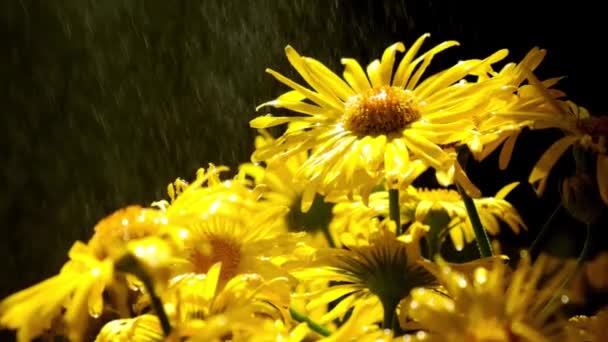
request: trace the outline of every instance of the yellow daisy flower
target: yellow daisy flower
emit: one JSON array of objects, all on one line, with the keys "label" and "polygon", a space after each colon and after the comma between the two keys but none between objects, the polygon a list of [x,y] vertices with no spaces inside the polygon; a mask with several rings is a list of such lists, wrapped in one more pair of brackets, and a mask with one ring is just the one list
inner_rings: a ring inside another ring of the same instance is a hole
[{"label": "yellow daisy flower", "polygon": [[77,341],[83,339],[90,319],[98,317],[108,310],[122,317],[129,314],[126,286],[140,283],[132,275],[118,276],[115,269],[118,263],[126,253],[131,253],[136,259],[142,262],[143,271],[160,284],[168,278],[168,263],[174,252],[172,243],[152,235],[159,234],[168,226],[166,218],[156,209],[148,209],[137,206],[130,206],[115,212],[101,220],[95,227],[95,233],[87,245],[79,241],[74,244],[68,254],[69,260],[63,267],[59,274],[7,298],[0,303],[0,322],[6,327],[18,330],[18,340],[27,340],[40,335],[43,331],[51,329],[56,335],[63,333],[52,328],[50,323],[56,319],[63,319],[67,336],[70,340]]},{"label": "yellow daisy flower", "polygon": [[180,257],[182,261],[174,267],[175,274],[187,272],[206,273],[213,264],[221,261],[223,265],[220,278],[223,284],[236,275],[246,273],[258,273],[267,278],[287,275],[278,265],[296,257],[296,252],[305,250],[305,245],[298,249],[304,234],[286,233],[280,229],[281,221],[288,209],[276,203],[260,200],[262,195],[261,187],[253,187],[242,173],[233,179],[221,181],[216,170],[213,166],[206,172],[201,169],[197,174],[197,178],[192,184],[186,185],[173,197],[171,204],[165,203],[160,205],[169,222],[178,224],[178,230],[173,235],[178,237],[183,245]]},{"label": "yellow daisy flower", "polygon": [[[561,103],[557,99],[565,96],[564,92],[551,88],[562,78],[552,78],[541,82],[536,79],[531,83],[521,85],[525,80],[535,77],[532,73],[540,64],[546,55],[546,50],[533,47],[519,64],[509,63],[502,69],[496,77],[512,78],[511,86],[515,90],[511,93],[505,93],[504,97],[493,97],[490,109],[486,115],[478,119],[479,143],[484,147],[479,151],[473,151],[474,157],[478,160],[483,160],[502,145],[499,157],[499,166],[501,170],[506,169],[511,158],[516,141],[524,127],[538,129],[553,126],[552,122],[556,108]],[[536,113],[540,114],[523,120],[511,118],[510,113]]]},{"label": "yellow daisy flower", "polygon": [[[410,220],[429,225],[429,220],[433,220],[433,216],[438,214],[438,211],[443,212],[449,219],[447,224],[448,232],[454,245],[457,250],[462,250],[465,242],[469,243],[475,240],[474,231],[461,196],[455,190],[447,189],[420,189],[410,186],[400,202]],[[500,230],[500,221],[504,222],[517,234],[526,226],[514,207],[504,199],[519,182],[515,182],[508,185],[499,190],[494,197],[486,197],[473,199],[483,226],[490,235],[497,235]]]},{"label": "yellow daisy flower", "polygon": [[[255,333],[269,321],[282,320],[289,300],[289,288],[284,277],[267,281],[255,274],[241,275],[231,279],[225,286],[221,286],[221,263],[213,265],[206,274],[184,274],[172,279],[162,299],[167,313],[174,329],[167,339],[171,341],[180,341],[186,339],[196,341],[222,341],[226,336],[230,336],[235,340],[242,340]],[[97,337],[97,342],[112,341],[163,341],[164,337],[159,321],[155,316],[146,314],[135,318],[111,321],[104,326]]]},{"label": "yellow daisy flower", "polygon": [[[511,275],[507,265],[497,261],[492,268],[480,267],[475,270],[473,278],[444,266],[438,279],[447,289],[449,297],[421,288],[412,291],[408,310],[411,317],[418,321],[424,329],[430,332],[430,341],[460,341],[464,340],[479,341],[557,341],[564,337],[563,325],[557,314],[557,310],[561,304],[559,300],[554,300],[576,266],[572,262],[567,264],[552,262],[545,256],[540,256],[533,265],[525,254]],[[562,301],[567,301],[567,297],[562,294]]]},{"label": "yellow daisy flower", "polygon": [[[424,286],[431,286],[435,284],[435,277],[418,263],[421,259],[417,244],[418,240],[407,243],[397,240],[392,232],[384,231],[370,239],[369,245],[361,246],[352,246],[347,249],[330,249],[319,251],[317,261],[308,269],[295,272],[296,277],[303,279],[323,278],[332,281],[337,284],[314,294],[314,299],[307,305],[311,308],[327,304],[335,300],[341,301],[321,318],[322,324],[338,318],[343,318],[349,310],[359,303],[368,299],[376,299],[376,305],[382,305],[384,316],[383,327],[390,328],[398,322],[394,319],[396,307],[401,299],[407,296],[413,287]],[[380,321],[380,316],[375,318]]]},{"label": "yellow daisy flower", "polygon": [[[441,215],[448,215],[444,220],[446,230],[457,250],[462,250],[465,242],[470,244],[475,238],[474,232],[462,198],[457,191],[449,189],[424,189],[411,186],[400,192],[401,222],[405,224],[421,224],[425,226],[430,224],[430,220],[442,220]],[[337,203],[334,209],[334,218],[330,227],[342,243],[349,244],[358,235],[370,225],[360,224],[375,218],[387,218],[389,213],[388,202],[388,191],[379,191],[371,194],[368,206],[359,201]],[[494,197],[473,198],[483,226],[492,235],[498,235],[500,228],[500,221],[504,222],[516,233],[526,226],[516,210],[505,198],[519,183],[515,182],[508,185],[499,190]]]},{"label": "yellow daisy flower", "polygon": [[[486,59],[463,61],[448,69],[422,80],[422,76],[435,55],[450,47],[458,45],[456,41],[447,41],[416,57],[423,42],[429,35],[425,34],[416,41],[397,65],[394,73],[396,53],[406,51],[402,43],[395,43],[386,49],[381,59],[373,61],[367,68],[367,74],[354,59],[342,59],[345,66],[344,81],[316,59],[301,56],[289,45],[285,54],[292,65],[313,90],[302,86],[273,70],[266,70],[275,78],[293,89],[274,100],[262,105],[288,109],[307,116],[280,117],[262,116],[250,121],[253,128],[263,128],[294,122],[303,123],[289,129],[272,144],[257,149],[253,156],[253,161],[265,161],[278,155],[284,157],[311,149],[311,155],[299,170],[298,177],[323,195],[339,195],[362,194],[365,199],[373,188],[385,180],[391,189],[409,183],[428,167],[436,169],[439,181],[446,186],[467,176],[462,172],[455,172],[456,154],[445,153],[444,147],[464,143],[474,134],[473,116],[483,112],[489,98],[495,94],[503,91],[502,86],[506,79],[484,77],[492,72],[491,65],[507,56],[507,50],[501,50]],[[463,79],[467,76],[477,76],[485,80],[477,82],[468,82]]]},{"label": "yellow daisy flower", "polygon": [[102,312],[104,301],[102,295],[104,288],[113,281],[113,262],[108,259],[100,260],[96,257],[92,248],[81,242],[76,242],[70,250],[69,255],[70,260],[66,263],[59,274],[31,287],[9,296],[0,303],[0,324],[4,327],[17,330],[17,341],[30,341],[52,327],[52,322],[61,315],[66,326],[68,338],[72,341],[81,341],[87,328],[90,317],[98,317]]}]

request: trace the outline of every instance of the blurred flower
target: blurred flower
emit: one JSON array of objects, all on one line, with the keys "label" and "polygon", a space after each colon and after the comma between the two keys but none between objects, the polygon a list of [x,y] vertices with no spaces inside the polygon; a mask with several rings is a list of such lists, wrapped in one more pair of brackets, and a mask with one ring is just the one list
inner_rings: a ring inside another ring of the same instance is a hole
[{"label": "blurred flower", "polygon": [[[393,73],[396,53],[406,51],[402,43],[393,44],[385,50],[381,59],[373,61],[367,68],[367,74],[354,59],[342,59],[345,66],[344,81],[316,59],[300,56],[290,45],[286,49],[286,55],[292,65],[313,90],[307,89],[273,70],[268,70],[275,78],[293,89],[274,100],[262,105],[288,109],[306,115],[285,117],[261,116],[250,122],[253,128],[265,128],[293,122],[303,123],[289,129],[273,143],[257,149],[253,156],[256,161],[267,160],[276,156],[286,157],[311,149],[311,154],[298,172],[298,178],[323,195],[342,195],[361,194],[365,200],[374,187],[386,179],[388,186],[394,188],[407,185],[428,167],[435,168],[441,185],[449,185],[456,179],[461,183],[466,176],[458,166],[455,154],[447,153],[443,146],[459,144],[472,140],[474,126],[473,117],[482,112],[491,96],[502,91],[503,79],[484,77],[492,72],[491,65],[505,57],[508,51],[502,50],[485,59],[461,61],[452,67],[422,80],[422,76],[435,55],[448,48],[459,44],[454,41],[444,42],[415,58],[423,42],[430,35],[424,34],[411,46]],[[468,82],[463,79],[468,76],[483,78],[480,82]]]},{"label": "blurred flower", "polygon": [[67,337],[72,341],[81,341],[87,328],[90,317],[97,317],[102,313],[104,300],[102,296],[105,287],[113,281],[113,262],[109,259],[99,260],[95,254],[92,248],[79,241],[74,244],[69,253],[70,260],[66,263],[59,274],[28,288],[9,296],[0,303],[0,323],[5,327],[17,330],[17,341],[29,341],[41,335],[45,330],[50,329],[52,321],[61,316],[66,325]]},{"label": "blurred flower", "polygon": [[[169,341],[181,341],[185,339],[200,341],[222,341],[226,336],[230,336],[235,340],[241,340],[253,334],[260,333],[260,328],[268,322],[285,319],[286,308],[289,304],[289,287],[285,278],[266,280],[255,274],[246,274],[233,277],[225,286],[221,286],[221,263],[213,265],[206,274],[184,274],[171,280],[167,290],[163,296],[164,307],[172,323],[173,331],[168,338]],[[111,321],[103,327],[97,338],[97,342],[110,341],[164,341],[163,333],[157,318],[151,315],[143,315],[135,318]]]},{"label": "blurred flower", "polygon": [[563,302],[567,302],[568,298],[560,292],[564,283],[574,270],[575,264],[555,262],[542,254],[533,265],[526,253],[511,275],[507,265],[497,260],[492,268],[480,267],[475,270],[473,278],[444,265],[441,271],[439,280],[446,288],[448,295],[421,288],[411,291],[412,300],[409,304],[409,314],[421,324],[422,328],[429,331],[431,341],[460,341],[464,340],[481,341],[557,341],[564,337],[563,324],[558,315],[557,309]]},{"label": "blurred flower", "polygon": [[[479,144],[484,147],[478,151],[472,150],[474,157],[478,160],[483,160],[500,146],[502,146],[499,157],[499,166],[501,170],[506,169],[511,158],[517,138],[524,128],[538,129],[555,126],[556,118],[555,112],[560,103],[557,99],[566,95],[562,91],[551,88],[562,78],[553,78],[543,81],[537,81],[532,73],[540,64],[546,55],[546,51],[535,47],[529,51],[520,63],[507,63],[496,76],[511,80],[506,87],[514,91],[501,93],[502,96],[495,96],[491,99],[492,103],[485,114],[477,119],[477,128],[479,132]],[[528,79],[529,84],[522,84]]]},{"label": "blurred flower", "polygon": [[608,331],[606,328],[608,324],[608,309],[602,309],[595,315],[589,317],[585,316],[576,316],[569,319],[567,326],[569,334],[569,341],[573,341],[597,342],[608,341]]},{"label": "blurred flower", "polygon": [[[465,242],[472,242],[475,238],[473,230],[463,200],[457,191],[449,189],[427,189],[410,186],[400,194],[401,222],[426,226],[431,225],[431,221],[438,219],[442,215],[447,215],[444,226],[445,231],[440,233],[449,233],[456,250],[462,250]],[[331,225],[332,229],[341,241],[352,241],[353,237],[366,227],[371,227],[364,223],[375,218],[385,218],[389,216],[388,199],[388,191],[379,191],[371,194],[368,206],[359,201],[355,201],[338,203],[334,208],[334,218]],[[526,226],[516,210],[505,198],[519,183],[515,182],[507,185],[498,191],[494,197],[473,198],[483,226],[492,235],[498,234],[500,229],[500,221],[504,222],[516,233]],[[429,231],[428,227],[424,230]]]}]

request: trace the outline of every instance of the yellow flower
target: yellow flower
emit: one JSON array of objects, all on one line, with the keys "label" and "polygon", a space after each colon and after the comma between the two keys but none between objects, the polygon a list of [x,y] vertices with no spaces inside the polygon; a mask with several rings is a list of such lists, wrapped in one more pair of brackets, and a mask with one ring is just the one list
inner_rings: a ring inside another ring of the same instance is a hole
[{"label": "yellow flower", "polygon": [[[558,82],[560,78],[554,78],[543,81],[538,80],[533,71],[540,63],[545,55],[545,50],[534,48],[527,55],[519,65],[509,64],[498,75],[510,75],[514,85],[519,87],[516,93],[504,99],[497,100],[490,115],[480,120],[478,128],[481,134],[481,142],[484,147],[482,151],[474,153],[475,157],[480,160],[486,157],[504,142],[500,155],[499,162],[501,169],[506,168],[511,157],[517,137],[524,127],[535,129],[558,128],[565,132],[565,136],[552,144],[541,157],[530,174],[529,180],[539,195],[543,193],[550,170],[570,146],[578,145],[596,154],[595,171],[600,197],[608,206],[608,118],[590,116],[587,110],[570,101],[557,100],[565,95],[562,91],[549,88]],[[530,84],[518,86],[526,78]]]},{"label": "yellow flower", "polygon": [[[502,145],[499,157],[499,166],[503,171],[508,165],[518,136],[525,127],[536,129],[555,126],[551,122],[555,121],[554,114],[560,102],[555,99],[565,96],[564,92],[551,88],[562,78],[552,78],[541,82],[536,79],[532,72],[540,65],[546,54],[546,50],[533,47],[519,64],[509,63],[495,76],[512,80],[507,87],[514,91],[502,93],[504,96],[493,96],[491,105],[486,114],[478,118],[479,142],[483,147],[480,151],[473,151],[474,157],[478,160],[484,159]],[[529,114],[524,118],[516,118],[512,117],[523,114]],[[531,117],[529,113],[536,113],[537,115]],[[527,79],[529,84],[522,84]]]},{"label": "yellow flower", "polygon": [[[447,215],[445,225],[454,245],[457,250],[462,250],[465,242],[471,242],[476,238],[463,201],[457,191],[448,189],[425,189],[409,186],[406,190],[400,192],[401,221],[405,224],[429,225],[429,220],[438,219],[440,215]],[[371,226],[360,223],[379,217],[387,218],[389,213],[388,202],[388,191],[379,191],[371,194],[368,207],[360,201],[344,202],[336,204],[331,228],[343,243],[351,244],[356,235],[361,235],[361,230]],[[519,233],[520,228],[527,228],[514,207],[504,199],[518,183],[511,183],[498,191],[494,197],[473,198],[483,226],[492,236],[499,233],[500,221],[504,221],[515,233]]]},{"label": "yellow flower", "polygon": [[396,306],[402,298],[406,297],[414,287],[423,286],[431,286],[435,284],[435,278],[418,263],[421,259],[419,253],[418,240],[407,243],[397,240],[392,232],[384,231],[370,238],[369,245],[359,246],[352,246],[347,249],[331,249],[319,251],[317,260],[310,269],[302,270],[295,273],[296,277],[304,279],[325,279],[338,283],[313,295],[314,299],[307,305],[311,308],[327,304],[335,300],[341,300],[337,305],[321,318],[321,323],[344,317],[350,308],[370,298],[375,299],[377,305],[382,304],[384,315],[384,328],[391,328],[396,322],[394,318]]},{"label": "yellow flower", "polygon": [[95,233],[88,243],[91,248],[99,259],[121,255],[124,251],[126,244],[130,241],[139,239],[157,234],[166,228],[168,221],[161,211],[153,208],[145,208],[136,205],[132,205],[118,210],[99,221],[94,228]]},{"label": "yellow flower", "polygon": [[17,341],[29,341],[51,328],[53,320],[62,316],[67,328],[67,337],[72,341],[81,341],[88,325],[89,318],[98,316],[102,313],[103,305],[102,294],[106,286],[112,282],[113,276],[113,262],[108,259],[100,260],[96,257],[92,248],[81,242],[76,242],[70,250],[69,255],[70,260],[66,263],[59,274],[31,287],[10,296],[0,303],[0,322],[2,326],[12,329],[17,329]]},{"label": "yellow flower", "polygon": [[547,256],[540,256],[535,263],[531,265],[530,258],[524,254],[518,266],[510,275],[507,265],[497,260],[492,268],[480,267],[475,270],[473,277],[469,277],[444,265],[440,273],[440,281],[445,287],[449,296],[444,295],[421,288],[411,291],[412,300],[409,304],[409,315],[421,324],[422,328],[429,331],[431,337],[430,341],[518,341],[556,341],[563,337],[563,323],[557,315],[557,310],[562,302],[566,302],[568,298],[563,294],[560,300],[555,300],[555,296],[560,296],[563,285],[575,268],[574,263],[551,262]]},{"label": "yellow flower", "polygon": [[[253,156],[255,162],[279,156],[285,157],[311,149],[311,154],[297,174],[307,185],[324,195],[339,195],[361,194],[365,199],[376,185],[386,180],[389,187],[394,188],[408,184],[429,166],[436,169],[439,180],[444,186],[467,177],[456,169],[456,154],[446,152],[444,148],[469,141],[475,135],[473,117],[483,112],[490,96],[502,91],[503,79],[485,77],[492,72],[491,65],[505,57],[508,51],[502,50],[483,60],[467,60],[423,80],[422,76],[435,55],[448,48],[459,44],[454,41],[447,41],[416,57],[423,42],[429,35],[425,34],[413,44],[399,63],[395,66],[395,54],[406,50],[402,43],[395,43],[386,49],[381,59],[373,61],[367,68],[367,74],[354,59],[342,59],[345,66],[344,81],[316,59],[301,56],[289,45],[285,54],[292,65],[313,90],[300,85],[273,70],[267,71],[280,81],[293,89],[274,100],[262,105],[288,109],[306,115],[282,117],[262,116],[251,121],[252,128],[263,128],[294,122],[302,123],[288,130],[272,144],[257,149]],[[484,81],[468,82],[463,79],[467,76],[477,76]]]},{"label": "yellow flower", "polygon": [[304,234],[286,233],[280,229],[281,221],[288,209],[280,204],[261,200],[262,192],[260,187],[253,187],[243,173],[233,179],[224,181],[219,180],[217,169],[210,167],[209,171],[199,170],[197,178],[192,184],[186,185],[172,198],[172,203],[160,205],[169,222],[177,227],[171,234],[180,240],[183,245],[180,256],[181,262],[174,266],[174,275],[186,272],[206,273],[213,264],[222,262],[222,273],[220,277],[223,284],[236,275],[246,273],[257,273],[270,279],[287,273],[278,266],[295,257]]},{"label": "yellow flower", "polygon": [[[180,341],[187,338],[196,341],[220,341],[229,335],[235,340],[242,340],[255,333],[269,321],[283,320],[289,300],[289,288],[285,278],[266,280],[255,274],[244,274],[231,279],[225,286],[221,286],[221,263],[213,265],[206,274],[183,274],[171,280],[162,299],[173,328],[169,341]],[[150,315],[143,315],[135,318],[111,321],[103,327],[97,338],[97,342],[110,341],[164,341],[163,333],[157,317]]]},{"label": "yellow flower", "polygon": [[[420,189],[413,187],[408,187],[400,202],[410,220],[426,224],[439,210],[448,215],[450,221],[447,225],[452,242],[457,250],[462,250],[465,242],[469,243],[475,240],[474,232],[462,198],[457,191],[448,189]],[[520,228],[527,228],[514,207],[504,199],[518,183],[516,182],[508,185],[499,190],[494,197],[486,197],[473,199],[483,226],[489,234],[494,235],[499,234],[500,224],[499,220],[504,221],[515,233],[519,233]]]}]

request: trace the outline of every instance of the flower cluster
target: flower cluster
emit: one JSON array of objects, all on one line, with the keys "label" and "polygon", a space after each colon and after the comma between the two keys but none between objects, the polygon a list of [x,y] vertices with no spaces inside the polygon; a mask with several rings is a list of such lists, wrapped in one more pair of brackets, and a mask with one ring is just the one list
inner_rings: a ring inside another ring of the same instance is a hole
[{"label": "flower cluster", "polygon": [[[16,331],[19,342],[60,336],[71,341],[349,341],[427,340],[432,341],[497,341],[604,340],[601,324],[608,317],[605,310],[595,317],[568,317],[561,307],[574,299],[583,301],[587,277],[596,288],[606,288],[606,269],[583,262],[588,245],[577,262],[556,259],[543,254],[535,259],[523,250],[513,265],[488,241],[507,227],[517,235],[528,227],[507,198],[518,182],[507,184],[492,197],[482,196],[480,188],[466,175],[466,156],[481,161],[499,149],[499,168],[507,169],[517,139],[523,130],[560,129],[565,135],[548,148],[531,171],[529,181],[540,196],[545,188],[552,168],[571,146],[576,158],[576,172],[562,183],[563,204],[573,216],[590,226],[598,221],[608,202],[608,120],[593,116],[553,88],[560,79],[539,80],[534,73],[546,52],[535,47],[519,62],[504,62],[509,51],[500,50],[484,58],[464,60],[432,75],[427,75],[431,61],[443,51],[459,44],[449,40],[422,52],[427,33],[407,47],[398,41],[364,69],[355,59],[345,58],[342,78],[314,58],[302,56],[290,45],[285,50],[288,60],[307,85],[292,80],[272,69],[266,71],[292,89],[257,108],[282,108],[292,113],[287,116],[261,115],[249,123],[259,131],[251,161],[240,165],[230,177],[228,167],[210,164],[190,182],[180,178],[168,185],[168,198],[146,206],[127,206],[100,220],[89,242],[76,242],[59,274],[0,301],[0,325]],[[456,253],[473,244],[478,244],[480,258],[463,263],[447,262],[446,247]],[[432,173],[436,184],[425,187],[415,186],[423,173]],[[280,136],[272,136],[266,128],[285,125]]]}]

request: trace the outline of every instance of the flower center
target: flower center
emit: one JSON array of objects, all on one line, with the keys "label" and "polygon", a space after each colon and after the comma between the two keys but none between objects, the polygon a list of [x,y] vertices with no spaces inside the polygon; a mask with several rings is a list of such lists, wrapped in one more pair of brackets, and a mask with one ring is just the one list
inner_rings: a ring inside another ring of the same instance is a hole
[{"label": "flower center", "polygon": [[241,249],[239,244],[234,240],[229,238],[212,235],[207,240],[210,246],[211,251],[202,251],[196,248],[191,255],[191,260],[194,265],[197,272],[206,273],[211,266],[218,262],[222,262],[220,277],[220,282],[226,282],[237,274],[238,268],[241,258]]},{"label": "flower center", "polygon": [[417,101],[410,90],[406,90],[398,87],[383,86],[371,89],[361,94],[356,95],[348,99],[345,105],[344,124],[346,128],[359,136],[369,136],[388,135],[399,131],[407,127],[407,125],[419,119],[421,115],[417,105]]}]

